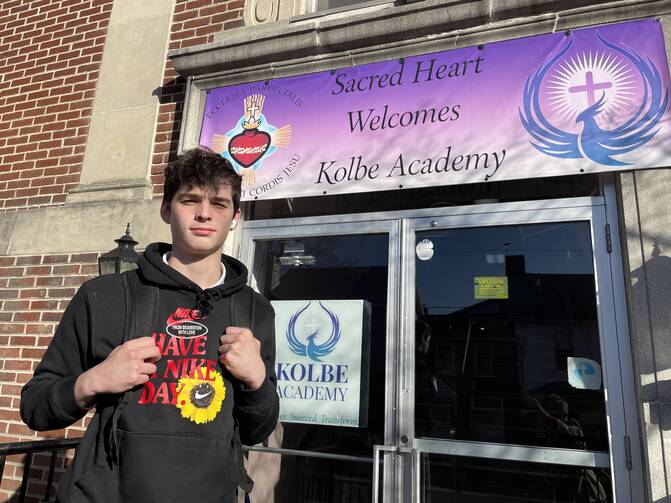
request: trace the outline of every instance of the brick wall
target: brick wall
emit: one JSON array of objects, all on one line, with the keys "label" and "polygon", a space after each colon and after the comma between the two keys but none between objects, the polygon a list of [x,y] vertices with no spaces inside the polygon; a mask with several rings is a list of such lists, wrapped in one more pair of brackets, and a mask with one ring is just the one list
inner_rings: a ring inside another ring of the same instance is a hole
[{"label": "brick wall", "polygon": [[67,193],[79,180],[98,73],[113,0],[3,0],[0,4],[0,131],[0,210],[60,204],[64,202]]},{"label": "brick wall", "polygon": [[[171,31],[169,49],[173,50],[213,42],[215,33],[243,25],[243,14],[244,0],[230,0],[226,1],[210,0],[177,0]],[[163,172],[166,164],[175,158],[183,109],[185,90],[185,81],[177,76],[169,59],[166,64],[160,98],[160,105],[151,170],[151,180],[156,198],[162,194]]]},{"label": "brick wall", "polygon": [[[79,182],[94,95],[113,0],[5,0],[0,3],[0,171],[0,210],[18,210],[64,203],[68,191]],[[83,282],[97,274],[97,253],[73,253],[41,256],[0,256],[0,443],[82,435],[88,422],[88,417],[67,429],[37,434],[22,424],[18,411],[21,386],[32,376],[71,297]],[[241,26],[244,0],[177,0],[170,38],[170,49],[198,45],[212,41],[216,32]],[[151,171],[155,197],[161,196],[163,168],[176,154],[185,88],[184,81],[177,76],[170,62],[166,61]],[[0,502],[15,500],[23,476],[24,462],[23,456],[10,456],[6,463],[0,488]],[[46,455],[35,456],[31,469],[27,503],[41,501],[44,495],[50,458]],[[69,461],[61,454],[56,465],[62,469]]]},{"label": "brick wall", "polygon": [[[0,443],[33,440],[54,437],[73,437],[82,435],[88,422],[88,416],[67,429],[40,433],[34,432],[22,423],[19,414],[20,389],[30,379],[50,340],[63,311],[79,286],[85,281],[97,275],[97,253],[74,253],[66,254],[27,256],[0,256]],[[10,456],[6,464],[0,488],[0,501],[8,501],[11,495],[20,487],[23,473],[23,456]],[[43,455],[34,460],[31,470],[30,492],[43,496],[45,488],[50,457]],[[57,466],[63,466],[64,458],[60,455]]]}]

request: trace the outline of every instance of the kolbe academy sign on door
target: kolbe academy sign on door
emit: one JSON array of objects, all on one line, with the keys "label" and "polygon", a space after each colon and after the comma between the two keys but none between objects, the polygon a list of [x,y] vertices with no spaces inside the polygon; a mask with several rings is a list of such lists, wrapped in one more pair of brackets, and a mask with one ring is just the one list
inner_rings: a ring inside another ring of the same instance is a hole
[{"label": "kolbe academy sign on door", "polygon": [[670,129],[668,107],[669,75],[661,24],[652,19],[519,39],[298,76],[212,89],[207,94],[200,142],[227,157],[243,177],[243,199],[248,200],[369,191],[659,167],[671,164],[667,143]]},{"label": "kolbe academy sign on door", "polygon": [[277,388],[280,399],[280,421],[355,427],[364,427],[367,421],[368,339],[370,312],[369,304],[362,300],[307,300],[303,301],[272,301],[276,316],[276,362]]}]

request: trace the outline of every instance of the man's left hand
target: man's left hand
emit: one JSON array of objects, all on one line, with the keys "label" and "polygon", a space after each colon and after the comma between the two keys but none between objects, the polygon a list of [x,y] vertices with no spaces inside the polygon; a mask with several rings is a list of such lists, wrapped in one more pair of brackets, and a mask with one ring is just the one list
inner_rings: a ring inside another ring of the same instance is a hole
[{"label": "man's left hand", "polygon": [[225,335],[221,336],[218,350],[219,354],[219,362],[234,376],[244,382],[246,386],[252,390],[259,389],[265,380],[266,376],[266,369],[260,354],[260,341],[255,338],[249,329],[238,327],[228,327],[225,332]]}]

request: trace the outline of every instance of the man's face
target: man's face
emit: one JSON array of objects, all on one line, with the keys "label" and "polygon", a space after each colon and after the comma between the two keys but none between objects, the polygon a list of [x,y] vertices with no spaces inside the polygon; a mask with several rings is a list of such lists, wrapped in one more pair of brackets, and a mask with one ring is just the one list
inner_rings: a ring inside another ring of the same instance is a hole
[{"label": "man's face", "polygon": [[206,257],[214,254],[219,255],[232,224],[233,219],[239,220],[239,211],[234,213],[234,209],[231,186],[226,185],[220,185],[216,193],[209,188],[182,186],[176,193],[169,204],[164,203],[161,208],[161,215],[164,221],[171,226],[173,250],[180,255],[182,259],[197,259]]}]

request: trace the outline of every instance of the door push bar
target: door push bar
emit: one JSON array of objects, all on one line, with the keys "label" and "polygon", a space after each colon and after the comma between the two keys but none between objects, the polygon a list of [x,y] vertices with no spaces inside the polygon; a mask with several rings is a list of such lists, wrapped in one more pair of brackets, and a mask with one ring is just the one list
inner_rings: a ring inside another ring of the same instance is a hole
[{"label": "door push bar", "polygon": [[395,446],[385,445],[373,445],[373,476],[372,499],[372,503],[378,503],[379,497],[379,474],[380,470],[379,466],[380,456],[380,452],[382,451],[395,453],[399,449]]},{"label": "door push bar", "polygon": [[[372,503],[378,503],[379,497],[380,452],[397,453],[411,453],[416,470],[420,467],[420,451],[410,448],[399,448],[398,446],[384,445],[373,445],[373,476],[372,499]],[[416,471],[417,476],[413,477],[414,493],[416,496],[416,501],[419,502],[419,496],[420,492],[419,483],[419,476]]]}]

